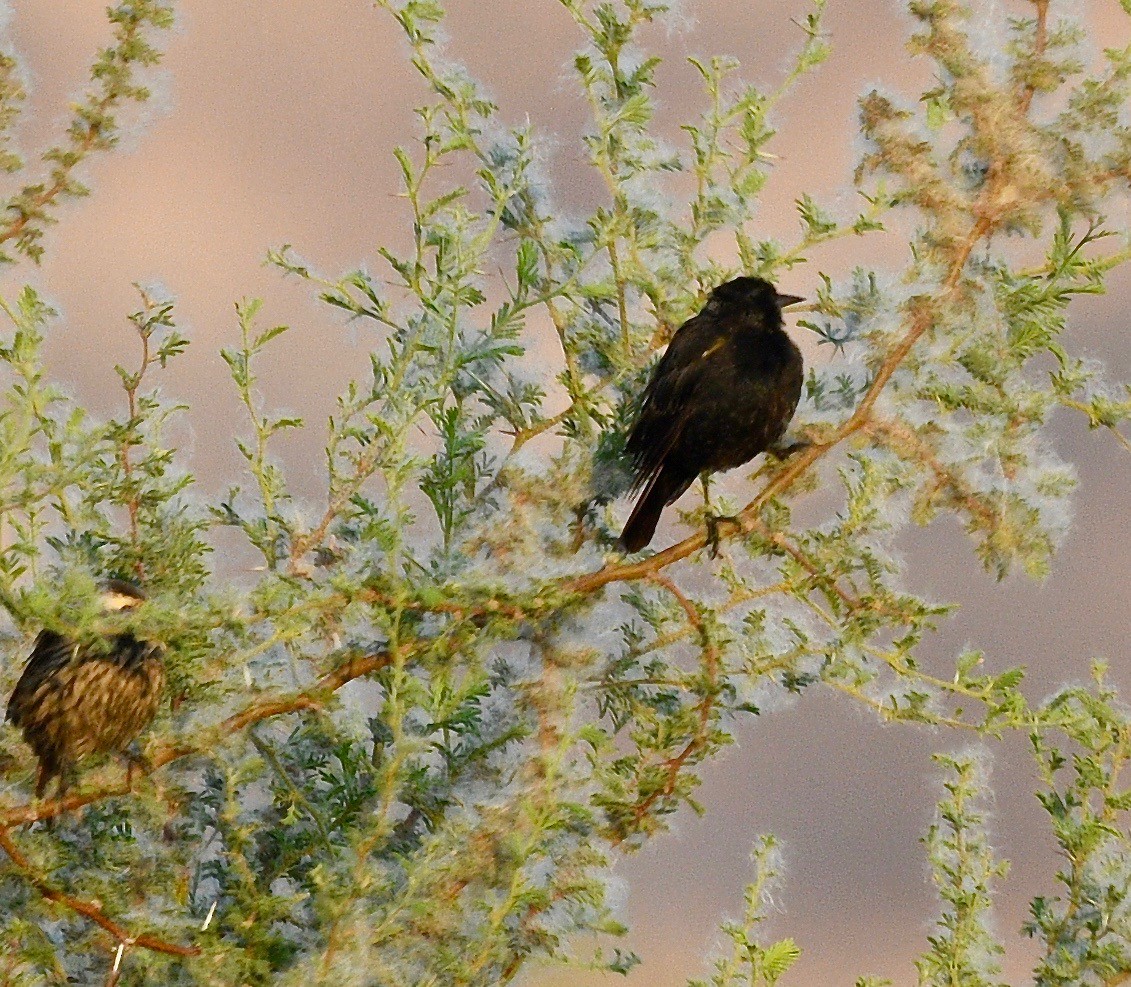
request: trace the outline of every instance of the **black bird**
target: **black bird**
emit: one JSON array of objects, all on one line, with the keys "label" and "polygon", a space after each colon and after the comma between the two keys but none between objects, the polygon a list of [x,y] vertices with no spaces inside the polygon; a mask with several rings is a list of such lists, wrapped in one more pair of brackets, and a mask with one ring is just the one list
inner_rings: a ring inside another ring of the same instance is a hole
[{"label": "black bird", "polygon": [[698,476],[738,467],[774,445],[783,434],[796,409],[803,383],[803,361],[799,350],[782,329],[781,307],[803,300],[796,296],[779,294],[769,282],[756,277],[739,277],[714,288],[703,310],[678,328],[645,388],[638,415],[625,447],[634,473],[632,490],[644,490],[621,534],[621,544],[629,552],[637,552],[651,541],[664,506],[673,503]]},{"label": "black bird", "polygon": [[[58,777],[57,797],[62,798],[73,776],[75,762],[87,754],[111,751],[120,753],[148,726],[156,713],[165,678],[162,646],[138,640],[131,632],[108,633],[104,640],[82,643],[53,631],[43,629],[36,640],[33,651],[9,701],[6,718],[20,729],[39,761],[35,795],[41,799],[51,779]],[[107,580],[99,585],[101,606],[107,614],[136,608],[147,597],[136,585],[120,580]]]}]

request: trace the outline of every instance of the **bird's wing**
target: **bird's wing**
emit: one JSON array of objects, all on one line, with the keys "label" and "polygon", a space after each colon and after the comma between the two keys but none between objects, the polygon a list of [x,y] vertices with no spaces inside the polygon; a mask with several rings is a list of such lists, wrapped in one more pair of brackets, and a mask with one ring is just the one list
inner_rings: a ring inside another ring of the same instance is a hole
[{"label": "bird's wing", "polygon": [[53,631],[43,630],[37,637],[32,652],[8,703],[7,718],[16,725],[20,723],[23,709],[45,680],[66,666],[74,657],[75,645],[73,641]]},{"label": "bird's wing", "polygon": [[657,475],[669,453],[680,437],[694,404],[694,396],[702,384],[712,356],[727,340],[712,319],[697,316],[683,325],[672,338],[667,350],[657,365],[643,393],[636,422],[626,444],[626,451],[633,462],[634,476],[633,489],[639,489]]}]

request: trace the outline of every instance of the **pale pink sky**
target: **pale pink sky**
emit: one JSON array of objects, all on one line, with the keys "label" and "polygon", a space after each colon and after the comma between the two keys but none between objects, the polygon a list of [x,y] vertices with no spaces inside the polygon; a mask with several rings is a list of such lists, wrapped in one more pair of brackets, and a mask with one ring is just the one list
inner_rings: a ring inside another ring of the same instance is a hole
[{"label": "pale pink sky", "polygon": [[[393,24],[363,0],[184,1],[178,31],[170,40],[159,111],[127,140],[127,151],[100,160],[87,171],[94,196],[64,209],[41,271],[18,272],[40,286],[66,316],[48,350],[53,372],[99,410],[119,400],[113,364],[135,360],[125,315],[137,307],[131,282],[159,280],[173,292],[194,345],[169,377],[169,389],[197,407],[189,440],[207,493],[239,479],[240,460],[231,442],[239,409],[217,350],[235,341],[234,299],[265,295],[265,320],[295,326],[262,367],[265,398],[304,414],[313,426],[283,445],[300,493],[316,496],[323,422],[340,387],[365,360],[359,341],[295,282],[261,266],[266,249],[287,242],[328,273],[363,263],[377,271],[376,245],[406,239],[392,146],[412,142],[412,106],[424,98]],[[963,738],[877,724],[872,717],[816,689],[799,702],[764,716],[705,775],[705,819],[682,813],[672,834],[617,866],[616,877],[629,885],[630,941],[646,962],[625,984],[667,987],[707,973],[701,962],[720,918],[739,914],[751,840],[769,830],[784,841],[787,871],[771,933],[794,936],[805,952],[790,984],[849,984],[860,974],[886,975],[901,985],[916,982],[910,959],[922,949],[934,910],[919,840],[932,813],[937,778],[929,753],[962,746]],[[926,651],[945,659],[967,643],[986,649],[991,666],[1028,665],[1031,696],[1040,697],[1064,679],[1083,679],[1091,656],[1108,657],[1125,689],[1131,689],[1126,667],[1129,459],[1109,437],[1060,418],[1054,428],[1058,448],[1080,471],[1077,517],[1052,577],[1041,586],[1015,579],[1000,585],[981,572],[957,526],[946,523],[914,532],[903,541],[915,587],[964,606]],[[930,69],[908,67],[900,46],[909,26],[895,0],[831,0],[827,21],[835,54],[780,110],[779,168],[762,207],[765,231],[786,236],[796,227],[790,203],[804,190],[827,202],[850,203],[855,98],[865,86],[907,87]],[[510,121],[528,118],[552,138],[547,163],[562,206],[580,208],[599,193],[584,169],[577,138],[585,119],[567,64],[576,41],[569,15],[553,0],[449,0],[451,52],[485,81]],[[801,0],[701,0],[682,4],[690,22],[682,33],[649,35],[669,60],[659,75],[663,118],[676,141],[675,123],[699,98],[683,54],[735,53],[753,80],[769,84],[778,79],[799,36],[789,20],[808,9]],[[83,86],[91,52],[107,38],[101,3],[19,0],[9,21],[14,43],[27,59],[33,89],[32,120],[22,133],[24,149],[37,148],[65,119],[67,98]],[[1000,901],[997,926],[1008,936],[1007,972],[1014,983],[1026,982],[1033,947],[1017,935],[1032,894],[1053,893],[1051,841],[1037,813],[1023,737],[995,746],[995,843],[1015,864]],[[1069,346],[1107,363],[1113,380],[1131,379],[1131,347],[1126,326],[1131,276],[1120,273],[1109,296],[1075,301]],[[899,264],[906,245],[880,239],[819,255],[821,268],[839,274],[853,263]],[[1107,44],[1127,44],[1128,20],[1114,0],[1083,4]],[[788,277],[787,288],[804,294],[815,274],[802,268]],[[1029,4],[982,1],[978,9],[1025,13]],[[592,982],[531,972],[527,983]]]}]

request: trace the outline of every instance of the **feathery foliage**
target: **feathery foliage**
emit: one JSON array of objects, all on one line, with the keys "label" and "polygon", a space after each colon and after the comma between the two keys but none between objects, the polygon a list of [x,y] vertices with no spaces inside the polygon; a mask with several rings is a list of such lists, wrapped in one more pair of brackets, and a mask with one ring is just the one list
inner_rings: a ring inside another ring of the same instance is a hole
[{"label": "feathery foliage", "polygon": [[[625,972],[637,959],[614,942],[625,931],[606,894],[607,867],[695,802],[698,773],[774,695],[826,687],[906,728],[937,727],[947,788],[925,842],[942,910],[919,966],[921,984],[996,985],[1003,944],[988,917],[1006,865],[989,848],[982,755],[947,754],[959,735],[1031,734],[1042,807],[1065,856],[1061,894],[1035,899],[1027,932],[1045,944],[1037,984],[1117,983],[1127,978],[1128,797],[1118,783],[1130,736],[1126,712],[1102,679],[1032,703],[1017,670],[970,651],[934,670],[916,654],[952,608],[908,592],[893,544],[902,528],[950,515],[966,527],[976,562],[994,574],[1044,575],[1053,564],[1075,478],[1048,442],[1048,421],[1062,408],[1118,435],[1131,409],[1071,347],[1068,304],[1129,258],[1126,231],[1104,218],[1131,176],[1131,52],[1110,50],[1091,65],[1067,3],[1031,0],[1031,16],[1002,25],[1008,45],[992,57],[971,41],[970,11],[949,0],[912,0],[911,55],[931,60],[935,87],[912,98],[876,91],[861,96],[860,210],[843,215],[799,191],[795,240],[759,239],[753,211],[771,174],[775,106],[794,80],[829,56],[819,0],[803,21],[793,67],[773,92],[744,83],[732,58],[696,59],[704,108],[671,147],[655,128],[657,61],[642,48],[640,29],[671,16],[658,0],[562,0],[582,39],[572,67],[592,117],[583,148],[606,197],[587,217],[563,216],[539,165],[540,134],[509,124],[468,70],[444,58],[436,0],[377,0],[402,31],[425,90],[411,147],[395,149],[413,236],[406,251],[379,244],[384,270],[321,274],[284,246],[270,260],[367,333],[369,362],[339,397],[326,431],[325,500],[315,521],[304,521],[272,440],[307,423],[264,407],[255,385],[261,356],[287,327],[262,325],[258,300],[236,305],[238,338],[222,355],[249,419],[239,446],[248,477],[205,508],[168,436],[172,419],[201,412],[169,403],[156,383],[185,348],[170,301],[141,294],[138,365],[121,369],[123,415],[99,422],[45,376],[41,349],[55,316],[31,287],[3,305],[9,324],[0,341],[0,601],[12,620],[1,680],[13,682],[36,629],[90,630],[94,579],[110,575],[143,582],[152,599],[128,620],[135,632],[169,644],[169,698],[147,747],[149,769],[130,791],[116,765],[93,766],[65,804],[30,800],[31,758],[6,726],[0,806],[0,967],[7,983],[486,985],[511,981],[533,959]],[[884,237],[892,220],[915,230],[904,270],[860,268],[843,281],[815,273],[808,322],[830,345],[828,361],[812,368],[794,429],[804,448],[729,485],[742,496],[713,559],[695,509],[669,549],[631,560],[615,550],[627,478],[620,458],[635,399],[657,352],[716,284],[739,272],[774,278],[819,259],[831,239]],[[47,175],[8,194],[0,235],[4,262],[38,261],[60,204],[87,191],[76,174],[89,155],[112,148],[124,107],[147,96],[138,72],[156,63],[173,5],[139,0],[109,8],[113,37],[63,139],[43,155]],[[756,878],[709,983],[787,984],[799,946],[758,941],[777,862],[769,836],[755,845]],[[24,99],[17,60],[0,58],[0,167],[17,176],[25,165],[7,141]],[[209,550],[223,527],[263,558],[254,587],[236,594]],[[819,519],[797,521],[794,506],[821,488]]]}]

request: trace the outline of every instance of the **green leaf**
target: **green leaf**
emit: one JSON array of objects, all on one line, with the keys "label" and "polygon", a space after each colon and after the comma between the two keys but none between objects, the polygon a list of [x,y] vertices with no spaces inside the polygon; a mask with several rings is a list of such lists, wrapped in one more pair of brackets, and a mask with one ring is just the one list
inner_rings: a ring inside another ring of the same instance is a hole
[{"label": "green leaf", "polygon": [[762,953],[761,962],[763,974],[767,984],[772,987],[788,969],[796,963],[801,954],[801,950],[792,939],[788,938],[779,941],[766,948]]}]

